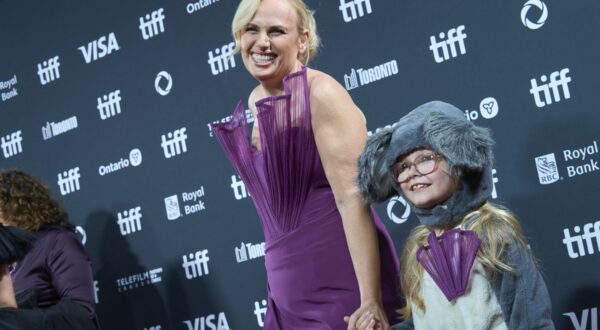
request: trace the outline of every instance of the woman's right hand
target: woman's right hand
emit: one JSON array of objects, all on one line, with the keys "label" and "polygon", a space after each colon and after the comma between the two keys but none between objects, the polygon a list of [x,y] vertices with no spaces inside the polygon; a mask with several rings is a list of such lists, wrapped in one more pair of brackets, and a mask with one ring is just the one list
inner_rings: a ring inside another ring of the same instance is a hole
[{"label": "woman's right hand", "polygon": [[10,276],[10,273],[8,269],[8,265],[0,265],[0,308],[17,308],[17,305],[15,297],[14,289],[12,284],[12,280]]}]

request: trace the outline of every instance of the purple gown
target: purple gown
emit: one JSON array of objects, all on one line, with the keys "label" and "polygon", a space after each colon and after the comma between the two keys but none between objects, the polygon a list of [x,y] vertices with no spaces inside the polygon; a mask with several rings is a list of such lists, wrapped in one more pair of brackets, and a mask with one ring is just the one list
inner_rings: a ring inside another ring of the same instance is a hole
[{"label": "purple gown", "polygon": [[[342,220],[336,206],[332,190],[326,178],[313,136],[306,68],[284,78],[285,94],[260,100],[256,103],[262,151],[258,151],[250,143],[250,131],[242,102],[238,103],[231,121],[213,126],[215,134],[233,165],[249,190],[258,212],[264,232],[266,245],[265,261],[268,281],[268,306],[264,329],[347,329],[342,316],[351,315],[360,305],[359,289],[342,225]],[[393,324],[397,319],[395,310],[401,307],[397,257],[389,236],[377,215],[373,213],[377,230],[381,260],[381,275],[383,300],[389,322]]]}]

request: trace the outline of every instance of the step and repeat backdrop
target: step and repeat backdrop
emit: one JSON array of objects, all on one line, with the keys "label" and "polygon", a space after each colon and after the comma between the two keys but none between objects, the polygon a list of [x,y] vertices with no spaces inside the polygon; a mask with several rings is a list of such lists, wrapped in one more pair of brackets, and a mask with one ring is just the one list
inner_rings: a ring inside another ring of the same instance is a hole
[{"label": "step and repeat backdrop", "polygon": [[[244,68],[230,36],[230,23],[238,2],[233,0],[121,1],[0,1],[0,169],[20,168],[44,180],[71,215],[92,261],[97,311],[104,329],[261,329],[266,308],[266,278],[264,268],[264,239],[250,196],[212,134],[211,124],[228,120],[239,98],[245,100],[256,83]],[[541,266],[553,300],[553,317],[559,329],[598,329],[600,298],[600,152],[600,100],[597,96],[600,73],[600,2],[592,0],[568,1],[544,0],[514,1],[310,0],[324,44],[312,67],[328,72],[344,86],[367,117],[370,131],[392,124],[417,105],[437,98],[458,105],[470,121],[492,129],[495,137],[494,201],[512,209],[521,220]],[[418,223],[403,199],[395,198],[376,207],[400,250],[410,229]]]}]

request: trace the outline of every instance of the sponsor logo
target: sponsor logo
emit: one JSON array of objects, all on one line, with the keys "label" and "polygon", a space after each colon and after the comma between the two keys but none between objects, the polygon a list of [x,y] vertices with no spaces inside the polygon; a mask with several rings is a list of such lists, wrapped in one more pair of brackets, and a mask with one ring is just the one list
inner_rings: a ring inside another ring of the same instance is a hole
[{"label": "sponsor logo", "polygon": [[130,166],[134,166],[135,167],[140,165],[142,161],[142,152],[136,148],[131,150],[129,154],[129,158],[122,158],[117,162],[110,163],[106,165],[99,166],[98,171],[99,175],[102,176],[113,173],[122,169],[126,168]]},{"label": "sponsor logo", "polygon": [[[598,160],[591,157],[596,157],[599,153],[597,140],[593,140],[591,144],[580,148],[566,149],[562,151],[564,162],[567,164],[571,162],[578,162],[574,165],[566,165],[565,169],[568,178],[570,178],[600,171]],[[540,156],[535,158],[538,174],[540,184],[550,184],[564,178],[559,175],[558,165],[554,152],[546,155]]]},{"label": "sponsor logo", "polygon": [[249,192],[248,192],[244,183],[237,175],[232,175],[231,178],[231,185],[230,185],[234,193],[235,198],[236,200],[240,200],[248,197],[249,196]]},{"label": "sponsor logo", "polygon": [[87,241],[87,236],[86,232],[84,228],[80,226],[76,226],[75,229],[76,234],[78,235],[83,246],[84,245],[85,245]]},{"label": "sponsor logo", "polygon": [[[534,100],[537,107],[541,108],[554,102],[560,102],[561,99],[559,87],[561,87],[565,100],[571,98],[569,87],[569,83],[573,80],[566,75],[570,72],[569,68],[565,68],[561,70],[550,73],[550,81],[548,82],[548,78],[545,74],[540,77],[540,81],[544,84],[538,85],[535,78],[531,79],[531,86],[530,93],[534,96]],[[549,93],[551,89],[552,93]]]},{"label": "sponsor logo", "polygon": [[18,92],[16,87],[13,87],[18,83],[16,74],[15,76],[14,74],[13,77],[5,81],[0,81],[0,92],[1,100],[0,102],[3,102],[15,97],[18,96]]},{"label": "sponsor logo", "polygon": [[187,152],[187,146],[186,144],[187,136],[185,133],[187,128],[183,127],[174,131],[161,136],[161,147],[163,148],[164,156],[168,159],[179,154]]},{"label": "sponsor logo", "polygon": [[479,108],[479,112],[475,111],[465,110],[465,115],[468,120],[474,121],[480,118],[480,116],[485,119],[491,119],[497,116],[499,111],[499,107],[498,103],[495,98],[491,97],[487,97],[480,101]]},{"label": "sponsor logo", "polygon": [[118,51],[120,48],[116,39],[114,32],[112,32],[106,36],[102,36],[96,40],[91,41],[86,45],[78,47],[81,52],[85,62],[88,64],[92,62],[102,58],[110,54],[114,51]]},{"label": "sponsor logo", "polygon": [[411,211],[410,207],[406,200],[401,196],[396,196],[391,198],[387,205],[387,214],[390,220],[397,224],[401,224],[407,221],[410,215]]},{"label": "sponsor logo", "polygon": [[571,236],[570,230],[567,228],[563,229],[564,237],[562,242],[566,245],[569,258],[573,259],[587,255],[585,250],[590,255],[596,252],[594,248],[594,240],[596,248],[600,249],[600,221],[596,221],[595,223],[588,223],[583,226],[583,233],[581,233],[581,226],[574,226],[573,231],[576,235]]},{"label": "sponsor logo", "polygon": [[163,268],[162,267],[123,277],[116,279],[117,286],[118,292],[122,292],[136,288],[141,287],[152,284],[158,283],[162,281],[161,274],[163,272]]},{"label": "sponsor logo", "polygon": [[342,13],[344,22],[350,22],[360,17],[362,17],[366,14],[372,14],[372,9],[370,0],[340,0],[340,4],[339,9]]},{"label": "sponsor logo", "polygon": [[[233,116],[230,115],[219,120],[214,121],[211,123],[207,124],[208,129],[209,131],[209,135],[210,137],[214,137],[212,126],[214,124],[229,122],[232,118]],[[245,112],[246,119],[247,123],[253,123],[254,121],[254,117],[250,109],[246,109]]]},{"label": "sponsor logo", "polygon": [[466,26],[462,25],[455,28],[451,28],[447,33],[441,32],[439,34],[440,42],[437,41],[435,35],[430,36],[431,44],[429,48],[432,52],[436,63],[441,63],[445,61],[458,56],[457,45],[461,55],[467,54],[464,40],[468,37],[464,31]]},{"label": "sponsor logo", "polygon": [[79,166],[74,168],[70,169],[58,174],[58,179],[57,183],[59,187],[61,195],[66,195],[74,192],[80,190],[80,184],[79,180],[81,176],[79,172]]},{"label": "sponsor logo", "polygon": [[579,318],[575,312],[561,314],[569,317],[575,330],[598,330],[598,307],[583,309]]},{"label": "sponsor logo", "polygon": [[218,315],[212,314],[195,318],[192,320],[186,320],[182,322],[187,326],[187,330],[230,330],[226,316],[224,312],[220,312]]},{"label": "sponsor logo", "polygon": [[94,296],[94,300],[95,304],[98,304],[99,302],[98,294],[99,292],[98,281],[96,280],[93,281]]},{"label": "sponsor logo", "polygon": [[138,206],[121,212],[118,212],[117,217],[117,223],[119,226],[120,232],[122,236],[125,236],[138,231],[141,231],[142,228],[141,223],[142,215],[141,211],[141,207]]},{"label": "sponsor logo", "polygon": [[[528,0],[523,6],[521,13],[521,20],[524,25],[528,28],[533,30],[541,28],[544,24],[548,16],[548,11],[545,3],[539,0]],[[541,11],[538,19],[534,22],[528,19],[528,13],[532,7],[535,7]]]},{"label": "sponsor logo", "polygon": [[231,42],[228,44],[224,45],[220,48],[216,48],[213,54],[213,50],[208,52],[209,60],[208,58],[208,63],[210,66],[212,75],[217,75],[232,68],[235,68],[236,65],[234,56],[235,42]]},{"label": "sponsor logo", "polygon": [[267,308],[267,302],[264,298],[259,305],[259,302],[257,301],[254,302],[254,314],[256,315],[257,321],[258,326],[262,328],[264,327],[264,319],[266,314]]},{"label": "sponsor logo", "polygon": [[167,220],[175,220],[184,215],[188,215],[200,212],[207,209],[204,203],[201,199],[205,196],[204,188],[202,185],[198,190],[189,192],[185,192],[181,193],[181,198],[183,203],[187,203],[183,207],[184,213],[182,215],[181,211],[181,207],[178,195],[174,195],[167,197],[164,199],[167,216]]},{"label": "sponsor logo", "polygon": [[151,13],[139,18],[139,28],[142,34],[143,39],[146,40],[151,38],[165,31],[164,24],[164,18],[165,20],[164,12],[164,8],[159,8],[161,9],[156,10]]},{"label": "sponsor logo", "polygon": [[59,56],[54,56],[54,57],[44,61],[38,64],[38,69],[37,73],[39,77],[41,85],[45,85],[55,80],[60,79],[60,75],[59,66],[60,68]]},{"label": "sponsor logo", "polygon": [[120,90],[116,90],[97,98],[97,107],[101,119],[105,120],[121,113],[121,109],[120,100],[121,102]]},{"label": "sponsor logo", "polygon": [[195,2],[191,2],[186,5],[186,10],[188,14],[191,14],[211,5],[219,1],[220,0],[199,0]]},{"label": "sponsor logo", "polygon": [[572,161],[585,161],[588,156],[588,160],[586,163],[578,165],[571,165],[566,167],[568,177],[572,177],[589,173],[599,171],[598,161],[590,158],[589,156],[598,155],[598,146],[597,141],[594,140],[592,144],[589,145],[582,148],[574,149],[569,149],[563,150],[563,154],[565,162]]},{"label": "sponsor logo", "polygon": [[0,145],[4,158],[9,158],[23,152],[22,145],[23,140],[22,135],[21,129],[17,131],[9,134],[0,138]]},{"label": "sponsor logo", "polygon": [[171,76],[168,72],[164,71],[160,71],[157,75],[155,79],[155,89],[159,95],[164,96],[168,95],[172,89],[173,81]]},{"label": "sponsor logo", "polygon": [[182,255],[183,261],[182,266],[185,271],[185,275],[188,280],[203,276],[209,274],[208,263],[210,259],[208,255],[208,249],[203,249],[205,250],[197,251],[194,253],[189,253],[189,255]]},{"label": "sponsor logo", "polygon": [[167,216],[168,220],[175,220],[181,217],[180,207],[178,197],[177,195],[173,195],[168,197],[164,199]]},{"label": "sponsor logo", "polygon": [[260,258],[265,256],[265,243],[263,242],[257,244],[247,243],[242,242],[239,247],[234,248],[237,263],[241,263],[246,261],[255,259]]},{"label": "sponsor logo", "polygon": [[45,126],[42,127],[42,135],[44,140],[46,140],[74,129],[78,127],[78,121],[76,116],[73,116],[59,122],[47,122]]},{"label": "sponsor logo", "polygon": [[540,184],[550,184],[559,181],[560,177],[557,164],[554,153],[550,153],[542,156],[536,157],[535,160],[536,165]]},{"label": "sponsor logo", "polygon": [[378,65],[374,67],[365,69],[361,68],[356,69],[352,68],[350,74],[344,74],[344,83],[347,90],[351,90],[360,86],[363,86],[383,79],[398,74],[398,66],[396,60],[391,60],[391,61]]}]

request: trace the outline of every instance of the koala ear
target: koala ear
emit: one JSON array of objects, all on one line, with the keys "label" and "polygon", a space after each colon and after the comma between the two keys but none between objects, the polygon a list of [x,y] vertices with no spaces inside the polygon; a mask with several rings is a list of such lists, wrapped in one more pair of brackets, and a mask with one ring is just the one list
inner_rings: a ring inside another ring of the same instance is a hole
[{"label": "koala ear", "polygon": [[442,113],[432,113],[425,123],[423,129],[425,140],[436,150],[442,153],[448,161],[450,166],[466,169],[480,171],[491,165],[493,156],[492,151],[492,147],[494,143],[489,129],[475,126],[474,124],[464,119],[445,115]]},{"label": "koala ear", "polygon": [[382,202],[396,194],[388,169],[385,162],[385,153],[390,143],[393,130],[392,126],[382,129],[368,138],[365,148],[363,152],[358,159],[358,175],[356,182],[362,195],[366,202],[371,203]]}]

